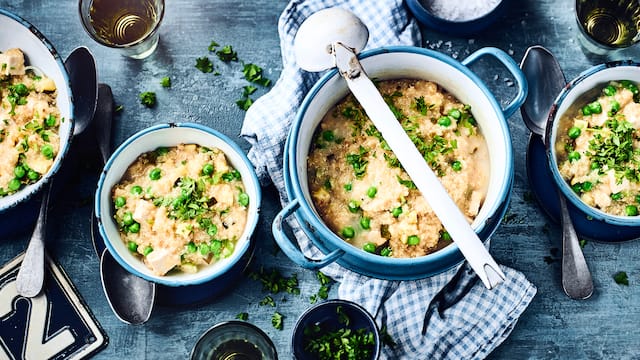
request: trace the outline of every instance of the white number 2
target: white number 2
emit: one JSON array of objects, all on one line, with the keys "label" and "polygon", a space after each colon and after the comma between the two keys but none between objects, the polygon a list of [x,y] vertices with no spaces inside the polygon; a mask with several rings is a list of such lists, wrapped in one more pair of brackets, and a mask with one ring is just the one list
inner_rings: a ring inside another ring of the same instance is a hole
[{"label": "white number 2", "polygon": [[[74,343],[74,337],[72,333],[69,329],[62,329],[48,338],[45,338],[48,321],[48,302],[45,291],[39,295],[33,298],[27,299],[30,303],[28,321],[28,325],[26,331],[26,339],[24,345],[23,355],[25,360],[34,359],[49,359]],[[14,279],[5,285],[0,291],[0,319],[15,312],[13,305],[14,301],[18,296]],[[0,360],[10,360],[11,356],[1,344],[2,340],[0,337]]]}]

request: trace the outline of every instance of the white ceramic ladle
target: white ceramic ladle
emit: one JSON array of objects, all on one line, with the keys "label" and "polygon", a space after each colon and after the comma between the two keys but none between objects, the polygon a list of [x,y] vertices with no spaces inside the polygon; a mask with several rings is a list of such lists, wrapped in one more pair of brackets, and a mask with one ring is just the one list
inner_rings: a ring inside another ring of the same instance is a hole
[{"label": "white ceramic ladle", "polygon": [[294,52],[297,64],[304,70],[315,72],[337,67],[340,74],[346,81],[349,88],[390,147],[418,189],[423,195],[470,265],[487,288],[492,289],[505,280],[505,275],[489,253],[480,239],[410,139],[385,102],[373,83],[367,76],[356,55],[366,45],[369,33],[367,28],[358,17],[349,11],[341,8],[329,8],[317,12],[308,17],[300,27],[294,40]]}]

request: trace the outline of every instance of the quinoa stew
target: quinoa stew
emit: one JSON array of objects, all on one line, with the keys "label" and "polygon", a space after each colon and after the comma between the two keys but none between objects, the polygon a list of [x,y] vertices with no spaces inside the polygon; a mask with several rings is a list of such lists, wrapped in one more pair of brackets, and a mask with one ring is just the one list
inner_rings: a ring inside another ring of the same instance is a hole
[{"label": "quinoa stew", "polygon": [[[397,159],[355,98],[349,94],[327,113],[316,129],[307,162],[310,192],[315,208],[326,225],[345,241],[365,251],[383,256],[406,258],[426,255],[451,243],[450,237],[426,201],[405,172]],[[485,200],[489,178],[489,158],[487,145],[474,119],[470,106],[463,104],[435,83],[423,80],[404,79],[381,81],[377,85],[383,97],[415,145],[470,223],[474,220]]]}]

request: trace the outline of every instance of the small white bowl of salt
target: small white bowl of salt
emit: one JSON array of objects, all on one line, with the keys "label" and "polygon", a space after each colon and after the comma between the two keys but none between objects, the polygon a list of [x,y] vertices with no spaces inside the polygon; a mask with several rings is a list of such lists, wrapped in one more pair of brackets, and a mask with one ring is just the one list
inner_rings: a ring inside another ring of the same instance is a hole
[{"label": "small white bowl of salt", "polygon": [[497,20],[504,11],[510,0],[406,0],[408,7],[419,22],[428,27],[444,34],[460,36],[474,35],[484,30]]}]

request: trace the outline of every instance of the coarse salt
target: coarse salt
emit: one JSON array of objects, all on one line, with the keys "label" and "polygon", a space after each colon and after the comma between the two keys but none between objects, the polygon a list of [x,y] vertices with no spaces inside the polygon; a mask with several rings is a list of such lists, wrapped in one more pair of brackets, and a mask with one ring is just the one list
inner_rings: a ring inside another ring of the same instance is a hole
[{"label": "coarse salt", "polygon": [[445,20],[454,21],[466,21],[475,19],[481,17],[496,8],[500,1],[501,0],[421,0],[422,5],[433,15]]}]

